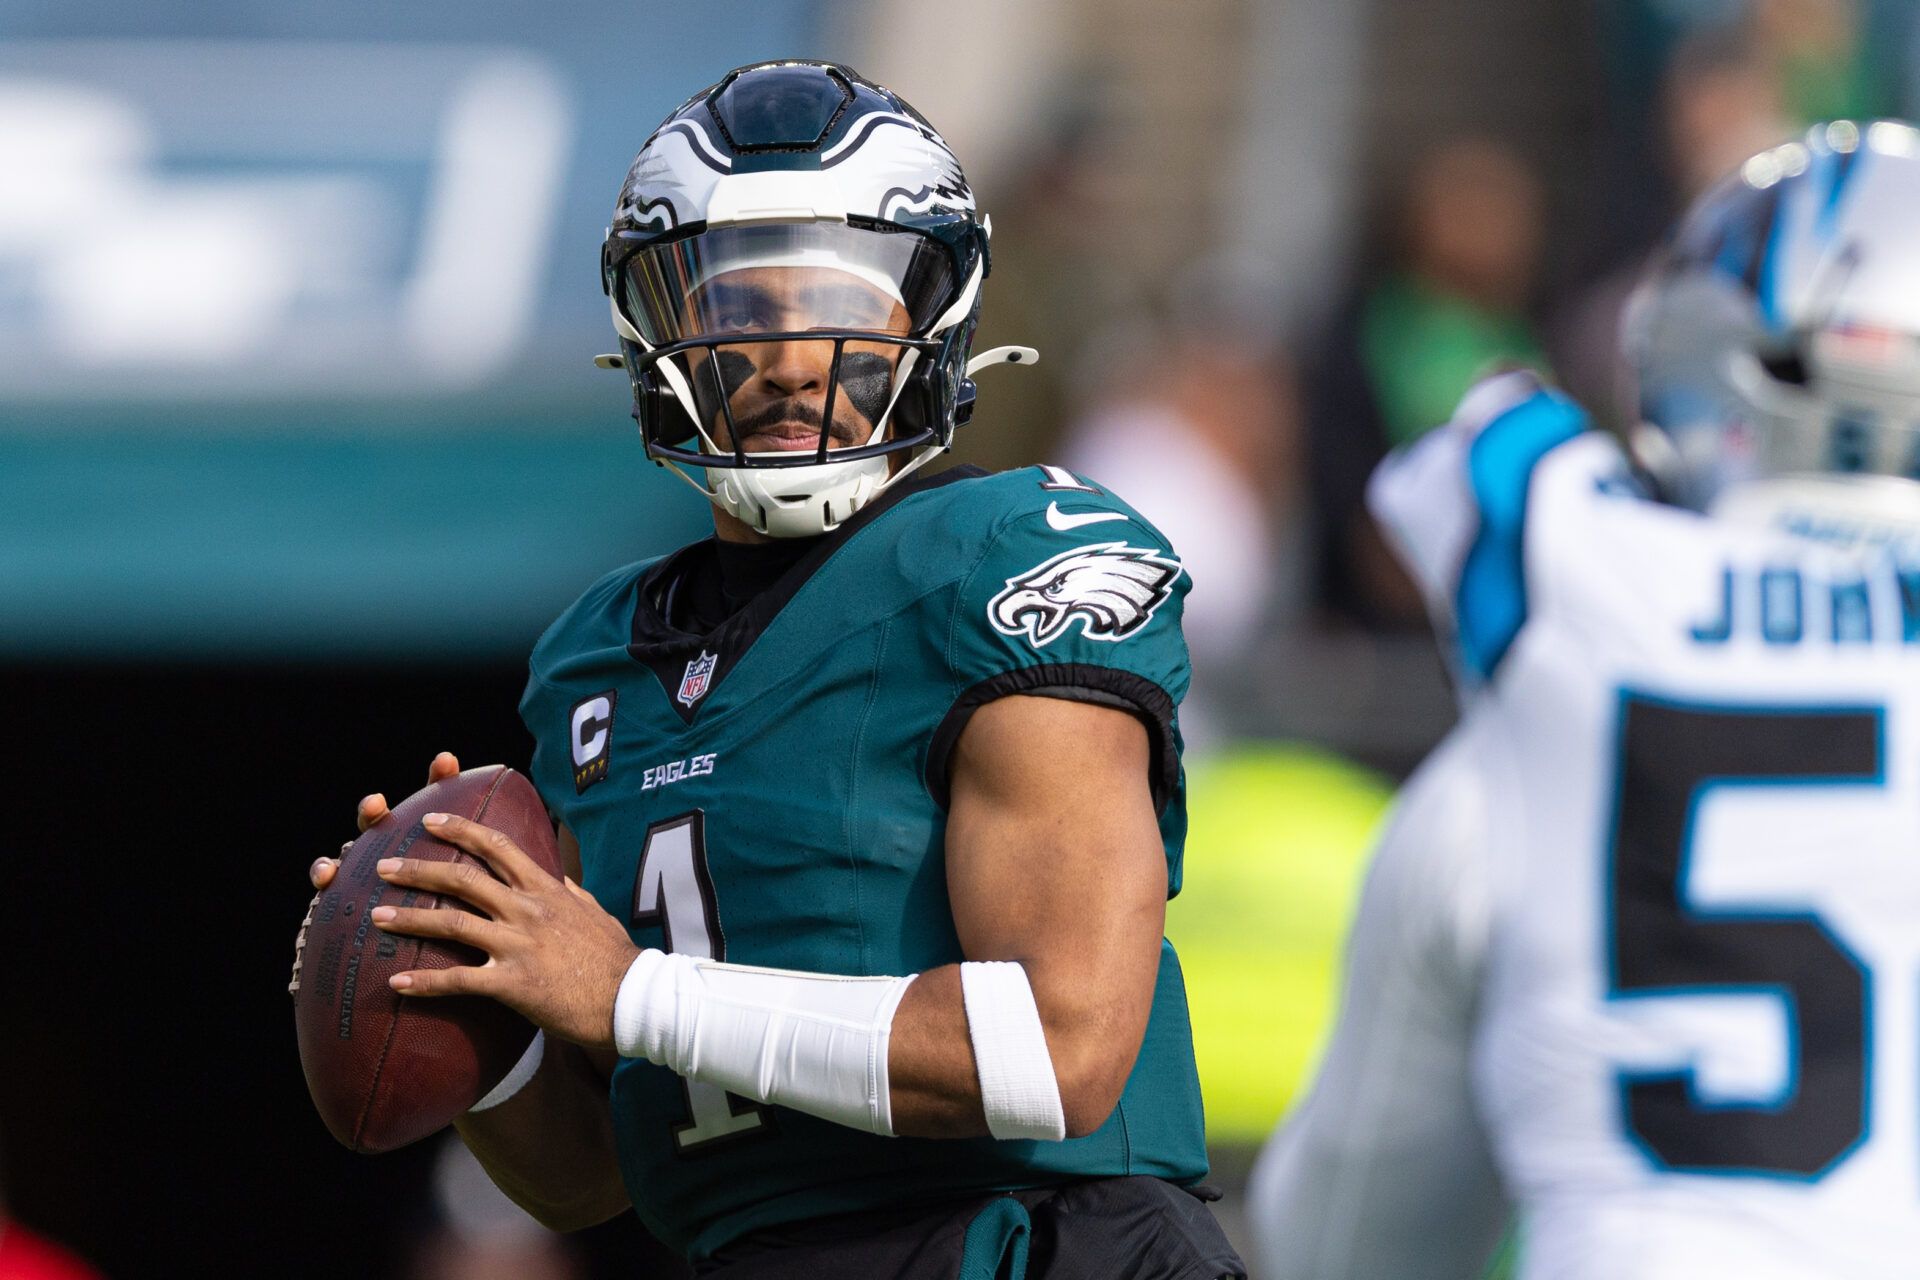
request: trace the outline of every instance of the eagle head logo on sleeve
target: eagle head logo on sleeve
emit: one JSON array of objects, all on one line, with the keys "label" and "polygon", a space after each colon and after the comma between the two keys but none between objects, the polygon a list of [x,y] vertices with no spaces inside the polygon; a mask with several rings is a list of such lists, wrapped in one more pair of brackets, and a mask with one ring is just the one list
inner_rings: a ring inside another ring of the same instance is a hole
[{"label": "eagle head logo on sleeve", "polygon": [[1142,629],[1169,595],[1183,566],[1156,551],[1114,542],[1080,547],[1055,556],[1023,574],[1007,580],[1006,588],[993,597],[988,606],[989,621],[1005,635],[1024,635],[1036,647],[1043,647],[1067,632],[1076,619],[1088,638],[1117,643]]}]

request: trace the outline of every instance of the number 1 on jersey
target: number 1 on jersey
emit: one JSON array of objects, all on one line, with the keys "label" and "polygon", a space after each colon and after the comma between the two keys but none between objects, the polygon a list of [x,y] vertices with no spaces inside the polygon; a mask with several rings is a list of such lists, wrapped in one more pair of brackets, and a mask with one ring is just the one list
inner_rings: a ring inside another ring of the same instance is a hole
[{"label": "number 1 on jersey", "polygon": [[[636,926],[661,925],[667,951],[712,960],[725,960],[725,942],[707,863],[703,811],[696,810],[653,824],[648,831],[636,877],[631,923]],[[685,1154],[704,1144],[761,1130],[766,1119],[761,1108],[714,1085],[682,1080],[691,1119],[673,1127],[676,1150]]]}]

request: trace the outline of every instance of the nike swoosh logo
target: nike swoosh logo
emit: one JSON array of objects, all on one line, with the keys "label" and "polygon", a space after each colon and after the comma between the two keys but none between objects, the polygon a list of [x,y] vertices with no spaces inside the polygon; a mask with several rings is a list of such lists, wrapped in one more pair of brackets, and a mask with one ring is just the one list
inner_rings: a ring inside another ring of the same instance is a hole
[{"label": "nike swoosh logo", "polygon": [[1060,531],[1068,531],[1090,524],[1113,520],[1124,520],[1128,518],[1125,513],[1109,512],[1093,512],[1074,515],[1061,512],[1056,502],[1050,502],[1045,514],[1046,521],[1053,530]]}]

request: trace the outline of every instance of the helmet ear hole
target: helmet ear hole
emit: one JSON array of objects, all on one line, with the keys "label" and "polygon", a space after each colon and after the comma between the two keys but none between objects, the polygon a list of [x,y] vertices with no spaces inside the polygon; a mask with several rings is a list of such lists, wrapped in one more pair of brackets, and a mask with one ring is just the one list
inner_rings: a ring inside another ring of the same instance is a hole
[{"label": "helmet ear hole", "polygon": [[1809,372],[1803,351],[1797,346],[1758,353],[1759,363],[1768,376],[1779,382],[1802,387],[1806,386],[1809,380]]},{"label": "helmet ear hole", "polygon": [[938,359],[920,360],[910,373],[894,407],[892,420],[896,440],[926,433],[943,421],[942,400],[946,381],[944,368]]},{"label": "helmet ear hole", "polygon": [[676,446],[690,442],[695,434],[695,424],[654,363],[644,360],[641,352],[630,344],[622,344],[627,347],[626,366],[630,372],[633,394],[633,416],[640,427],[644,439],[653,444]]}]

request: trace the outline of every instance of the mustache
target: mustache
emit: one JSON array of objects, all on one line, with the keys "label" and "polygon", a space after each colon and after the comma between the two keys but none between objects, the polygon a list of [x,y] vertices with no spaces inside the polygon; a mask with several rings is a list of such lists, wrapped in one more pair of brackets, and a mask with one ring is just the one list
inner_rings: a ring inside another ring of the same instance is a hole
[{"label": "mustache", "polygon": [[[789,422],[797,422],[818,431],[822,425],[822,411],[820,407],[799,398],[789,398],[770,403],[752,414],[736,421],[735,430],[740,439],[767,432]],[[853,443],[855,436],[855,425],[842,421],[837,421],[828,428],[829,437],[836,442]]]}]

